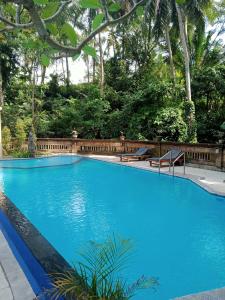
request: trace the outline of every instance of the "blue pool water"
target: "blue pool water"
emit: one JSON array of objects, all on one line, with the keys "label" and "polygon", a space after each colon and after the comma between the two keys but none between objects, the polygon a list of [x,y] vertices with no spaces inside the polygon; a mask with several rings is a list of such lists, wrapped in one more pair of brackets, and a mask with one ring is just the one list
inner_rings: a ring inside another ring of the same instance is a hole
[{"label": "blue pool water", "polygon": [[[125,274],[129,283],[143,275],[158,277],[160,285],[155,292],[151,290],[142,291],[133,299],[138,300],[163,300],[205,290],[221,287],[225,285],[225,203],[224,198],[210,194],[188,180],[161,175],[146,171],[90,159],[74,157],[61,157],[5,162],[1,162],[0,165],[10,167],[5,169],[0,169],[0,185],[4,192],[25,215],[54,246],[68,262],[73,263],[77,257],[77,251],[89,240],[101,241],[108,236],[115,233],[125,238],[131,238],[135,245],[135,251]],[[38,166],[52,166],[45,168],[35,168]]]}]

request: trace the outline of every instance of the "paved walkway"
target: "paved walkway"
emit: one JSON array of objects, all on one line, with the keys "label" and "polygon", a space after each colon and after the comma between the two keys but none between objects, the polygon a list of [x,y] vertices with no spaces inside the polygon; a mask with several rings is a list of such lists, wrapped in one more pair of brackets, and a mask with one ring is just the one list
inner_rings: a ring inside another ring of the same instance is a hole
[{"label": "paved walkway", "polygon": [[217,289],[201,293],[191,295],[183,297],[181,297],[173,299],[174,300],[224,300],[225,298],[225,288],[220,288],[222,289]]},{"label": "paved walkway", "polygon": [[[188,178],[197,183],[204,188],[210,192],[225,196],[225,172],[215,171],[205,169],[186,166],[185,175],[184,174],[184,168],[181,166],[175,166],[175,175],[183,177]],[[149,162],[145,161],[136,161],[124,162],[120,162],[119,158],[115,156],[92,155],[87,155],[88,157],[116,163],[136,167],[148,170],[155,172],[159,172],[157,167],[150,167]],[[172,167],[170,174],[168,167],[161,168],[161,173],[172,175]]]},{"label": "paved walkway", "polygon": [[0,300],[32,300],[36,299],[33,291],[27,279],[18,263],[11,250],[2,232],[0,230]]}]

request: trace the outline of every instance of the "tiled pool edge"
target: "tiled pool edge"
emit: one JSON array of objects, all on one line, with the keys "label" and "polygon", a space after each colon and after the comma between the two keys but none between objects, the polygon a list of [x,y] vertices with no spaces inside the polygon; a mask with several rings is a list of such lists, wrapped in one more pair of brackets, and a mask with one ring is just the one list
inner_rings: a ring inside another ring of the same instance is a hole
[{"label": "tiled pool edge", "polygon": [[37,299],[33,289],[21,267],[18,262],[7,241],[2,231],[2,227],[0,222],[0,299],[7,300],[11,299],[22,300],[32,300]]},{"label": "tiled pool edge", "polygon": [[[184,175],[175,172],[174,175],[174,177],[177,177],[192,181],[195,185],[196,184],[211,194],[218,196],[225,197],[225,192],[223,192],[217,191],[206,184],[200,181],[201,177],[200,176],[190,175]],[[129,162],[123,162],[111,160],[108,160],[104,158],[100,157],[92,157],[88,155],[79,155],[77,156],[81,156],[96,160],[102,161],[128,167],[144,170],[154,173],[159,174],[158,170],[159,169],[154,169],[152,168],[134,165],[130,165]],[[160,173],[160,175],[164,175],[171,176],[173,177],[173,174],[168,172],[169,171],[164,171]]]},{"label": "tiled pool edge", "polygon": [[21,268],[24,272],[36,295],[40,294],[41,298],[39,299],[45,299],[45,295],[42,295],[43,291],[51,286],[48,274],[52,274],[56,272],[63,272],[68,270],[71,268],[67,262],[64,259],[54,248],[41,234],[34,226],[19,210],[11,201],[11,200],[0,191],[0,220],[2,224],[4,235],[9,245]]}]

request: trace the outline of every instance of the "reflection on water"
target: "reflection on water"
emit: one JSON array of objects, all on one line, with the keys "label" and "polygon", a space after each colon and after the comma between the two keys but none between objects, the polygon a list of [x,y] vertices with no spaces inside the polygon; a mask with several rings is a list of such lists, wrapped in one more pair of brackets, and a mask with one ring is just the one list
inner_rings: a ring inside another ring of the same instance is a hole
[{"label": "reflection on water", "polygon": [[[63,163],[69,163],[64,167],[41,168],[27,169],[0,169],[0,185],[13,202],[65,258],[71,264],[77,257],[78,250],[89,240],[101,241],[114,233],[126,238],[131,238],[134,242],[136,250],[128,269],[123,272],[129,284],[143,275],[159,277],[160,285],[156,293],[149,291],[140,292],[134,299],[139,300],[163,300],[201,291],[225,286],[225,236],[224,232],[225,224],[225,203],[222,198],[209,194],[191,182],[178,178],[174,178],[145,171],[97,161],[85,158],[77,164],[69,164],[71,157],[54,158],[45,160],[44,164]],[[36,164],[40,162],[29,160],[22,166]]]}]

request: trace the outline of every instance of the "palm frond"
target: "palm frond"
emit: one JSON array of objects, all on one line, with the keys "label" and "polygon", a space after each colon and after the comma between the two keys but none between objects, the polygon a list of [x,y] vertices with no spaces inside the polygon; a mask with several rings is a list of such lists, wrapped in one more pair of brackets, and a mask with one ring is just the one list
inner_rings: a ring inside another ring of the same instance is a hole
[{"label": "palm frond", "polygon": [[[67,296],[81,300],[128,300],[131,296],[131,290],[133,294],[136,289],[152,287],[157,284],[156,280],[144,278],[137,281],[135,285],[132,285],[132,289],[127,287],[124,281],[120,277],[119,273],[123,270],[129,259],[131,250],[134,247],[131,241],[114,236],[108,238],[104,243],[97,243],[92,241],[88,242],[87,246],[83,248],[80,254],[82,259],[82,261],[75,265],[74,268],[66,272],[53,274],[53,288],[51,292],[52,299],[57,299],[61,296]],[[127,291],[130,291],[129,296]]]}]

